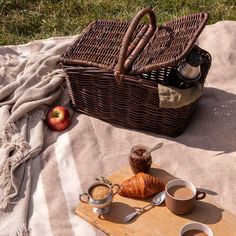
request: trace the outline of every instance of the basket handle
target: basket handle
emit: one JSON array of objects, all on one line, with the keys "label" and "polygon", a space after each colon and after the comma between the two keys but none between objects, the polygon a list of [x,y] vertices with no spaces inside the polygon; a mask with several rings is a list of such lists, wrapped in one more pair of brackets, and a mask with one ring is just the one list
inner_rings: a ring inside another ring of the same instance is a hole
[{"label": "basket handle", "polygon": [[[156,21],[154,11],[150,8],[144,8],[138,12],[131,22],[122,41],[121,47],[119,55],[118,62],[115,68],[114,75],[116,80],[118,84],[120,84],[123,78],[126,67],[127,68],[131,65],[136,58],[139,53],[145,46],[147,44],[154,33],[156,29]],[[136,47],[131,54],[127,57],[128,48],[133,37],[135,30],[137,27],[140,21],[147,13],[148,15],[149,21],[149,25],[147,30]]]}]

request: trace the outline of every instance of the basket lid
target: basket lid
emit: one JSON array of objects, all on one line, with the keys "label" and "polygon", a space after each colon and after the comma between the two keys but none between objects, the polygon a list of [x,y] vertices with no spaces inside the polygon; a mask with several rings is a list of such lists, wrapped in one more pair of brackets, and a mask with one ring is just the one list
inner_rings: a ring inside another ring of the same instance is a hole
[{"label": "basket lid", "polygon": [[[64,64],[68,65],[72,65],[91,66],[106,69],[114,67],[118,60],[121,44],[124,36],[129,27],[130,21],[101,20],[97,20],[89,24],[85,29],[76,39],[66,50],[60,57],[60,61]],[[143,25],[139,25],[135,31],[134,37],[137,37],[141,30],[142,32]]]},{"label": "basket lid", "polygon": [[134,63],[132,67],[131,73],[138,74],[146,73],[163,68],[170,67],[175,65],[185,57],[191,50],[197,38],[205,26],[209,16],[207,12],[202,12],[180,17],[168,22],[157,28],[153,36],[149,42]]}]

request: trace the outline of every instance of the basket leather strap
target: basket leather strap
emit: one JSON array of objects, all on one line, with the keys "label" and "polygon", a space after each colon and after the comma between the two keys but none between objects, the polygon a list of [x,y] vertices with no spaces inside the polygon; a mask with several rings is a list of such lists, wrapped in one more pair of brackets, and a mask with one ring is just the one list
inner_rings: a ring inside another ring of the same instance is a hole
[{"label": "basket leather strap", "polygon": [[[122,43],[121,47],[117,64],[114,70],[114,75],[116,80],[118,84],[120,84],[123,78],[125,71],[134,61],[137,57],[140,52],[146,45],[147,44],[154,33],[156,29],[156,21],[154,11],[150,8],[147,8],[140,10],[136,15],[131,22],[127,31],[122,41]],[[149,25],[147,30],[137,45],[127,58],[128,50],[130,44],[134,34],[135,30],[137,27],[140,21],[147,13],[148,15],[149,21]]]}]

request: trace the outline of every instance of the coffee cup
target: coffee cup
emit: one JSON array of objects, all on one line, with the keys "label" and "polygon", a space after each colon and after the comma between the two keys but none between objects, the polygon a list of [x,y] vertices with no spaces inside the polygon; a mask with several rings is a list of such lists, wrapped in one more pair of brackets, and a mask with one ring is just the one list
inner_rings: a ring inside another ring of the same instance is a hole
[{"label": "coffee cup", "polygon": [[179,236],[196,236],[194,235],[203,236],[213,236],[213,233],[211,229],[207,226],[203,224],[196,222],[192,222],[187,224],[182,227],[179,233]]},{"label": "coffee cup", "polygon": [[[79,195],[79,198],[81,202],[85,203],[89,203],[92,207],[95,214],[100,215],[106,214],[110,209],[111,202],[113,201],[113,196],[118,192],[120,188],[118,184],[110,185],[106,183],[102,182],[97,182],[91,185],[90,185],[87,192]],[[115,189],[114,191],[112,190]]]},{"label": "coffee cup", "polygon": [[192,183],[186,180],[180,179],[175,179],[168,182],[165,187],[165,191],[166,195],[165,199],[165,203],[168,209],[173,213],[179,215],[186,214],[190,212],[194,207],[196,199],[197,200],[199,200],[205,198],[206,194],[205,192],[199,191],[196,188]]}]

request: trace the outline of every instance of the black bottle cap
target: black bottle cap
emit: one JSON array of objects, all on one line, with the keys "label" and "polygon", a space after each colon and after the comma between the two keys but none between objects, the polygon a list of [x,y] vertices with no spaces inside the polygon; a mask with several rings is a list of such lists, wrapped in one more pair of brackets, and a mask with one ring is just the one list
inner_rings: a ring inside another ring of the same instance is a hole
[{"label": "black bottle cap", "polygon": [[188,62],[191,66],[196,67],[202,64],[203,63],[203,59],[201,55],[197,52],[198,51],[193,49],[187,56],[186,58],[187,64]]}]

